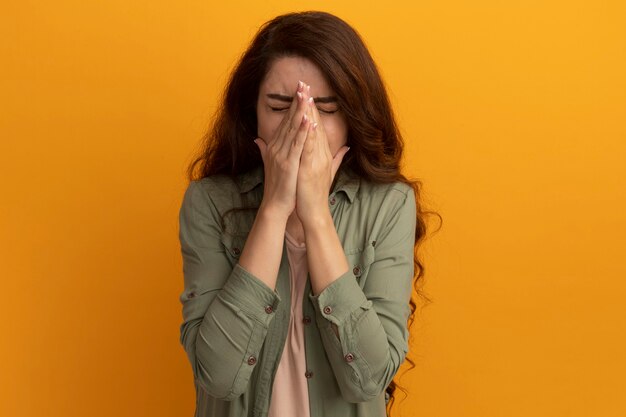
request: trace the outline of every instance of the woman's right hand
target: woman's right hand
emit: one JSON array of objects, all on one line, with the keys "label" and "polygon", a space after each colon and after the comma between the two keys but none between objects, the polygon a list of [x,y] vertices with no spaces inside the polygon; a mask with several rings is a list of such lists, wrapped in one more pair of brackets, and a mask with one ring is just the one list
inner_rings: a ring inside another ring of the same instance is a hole
[{"label": "woman's right hand", "polygon": [[268,144],[263,138],[256,138],[254,141],[259,148],[263,160],[265,176],[264,183],[264,193],[260,209],[270,210],[274,215],[282,216],[286,220],[294,210],[296,205],[296,192],[297,178],[301,154],[311,122],[310,114],[308,110],[309,88],[301,81],[297,87],[296,93],[289,109],[276,131],[275,135]]}]

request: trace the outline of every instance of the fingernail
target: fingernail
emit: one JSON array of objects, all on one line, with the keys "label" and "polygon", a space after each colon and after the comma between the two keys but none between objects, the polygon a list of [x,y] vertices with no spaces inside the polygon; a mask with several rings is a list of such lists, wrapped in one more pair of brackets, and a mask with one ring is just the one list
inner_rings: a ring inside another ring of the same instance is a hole
[{"label": "fingernail", "polygon": [[300,101],[303,99],[303,96],[301,92],[297,92],[297,95]]},{"label": "fingernail", "polygon": [[314,101],[313,98],[314,97],[309,97],[308,101],[310,105],[312,105]]},{"label": "fingernail", "polygon": [[307,85],[307,93],[311,92],[310,91],[310,85]]},{"label": "fingernail", "polygon": [[308,119],[307,115],[305,113],[303,116],[303,122],[306,123]]},{"label": "fingernail", "polygon": [[315,130],[316,130],[316,128],[318,124],[316,121],[312,126],[312,129]]},{"label": "fingernail", "polygon": [[297,90],[300,91],[302,91],[304,84],[301,80],[300,82],[299,80]]}]

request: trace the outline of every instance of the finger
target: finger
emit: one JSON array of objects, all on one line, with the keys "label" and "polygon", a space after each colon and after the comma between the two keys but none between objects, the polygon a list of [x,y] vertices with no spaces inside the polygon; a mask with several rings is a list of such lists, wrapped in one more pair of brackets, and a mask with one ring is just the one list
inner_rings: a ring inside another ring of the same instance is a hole
[{"label": "finger", "polygon": [[319,123],[321,119],[319,111],[317,108],[313,98],[311,97],[309,100],[309,108],[314,123]]},{"label": "finger", "polygon": [[314,107],[314,100],[310,92],[311,88],[311,86],[310,85],[306,85],[305,89],[306,95],[306,108],[307,113],[311,118],[312,122],[310,123],[314,123],[318,121],[318,119],[312,110],[312,104]]},{"label": "finger", "polygon": [[[313,132],[312,131],[312,127],[314,123],[313,115],[309,104],[312,99],[312,96],[311,98],[309,92],[311,87],[307,85],[305,88],[305,93],[304,108],[305,114],[307,118],[309,127],[307,137],[312,137]],[[304,142],[301,144],[304,145]]]},{"label": "finger", "polygon": [[267,146],[265,142],[262,138],[256,138],[254,141],[255,143],[258,147],[261,154],[262,159],[264,164],[265,164],[265,158]]},{"label": "finger", "polygon": [[287,145],[290,145],[294,133],[298,131],[304,112],[305,93],[304,88],[305,84],[300,81],[297,88],[289,110],[279,128],[277,145],[281,150],[288,149]]},{"label": "finger", "polygon": [[[300,100],[299,107],[296,111],[294,118],[290,124],[291,125],[287,130],[284,137],[281,148],[281,152],[290,153],[295,141],[301,136],[303,127],[305,131],[310,124],[310,117],[306,113],[306,104],[305,106],[306,99],[303,93],[302,96],[297,98]],[[297,128],[293,127],[297,122]]]},{"label": "finger", "polygon": [[341,147],[333,158],[331,166],[332,174],[332,175],[333,180],[345,155],[349,150],[351,148],[344,145],[344,146]]},{"label": "finger", "polygon": [[330,150],[327,138],[321,118],[319,112],[313,99],[311,99],[309,107],[314,121],[313,124],[315,127],[316,132],[316,136],[324,140],[320,140],[318,145],[325,149],[327,154],[330,154]]},{"label": "finger", "polygon": [[292,101],[292,105],[289,110],[289,118],[287,127],[288,127],[290,132],[299,129],[302,116],[305,113],[303,112],[306,92],[305,91],[305,84],[300,81],[297,89],[294,95],[294,99]]},{"label": "finger", "polygon": [[311,100],[310,107],[311,112],[314,120],[313,125],[313,129],[315,132],[316,143],[315,143],[317,152],[325,153],[329,159],[332,158],[330,151],[329,145],[320,114],[314,101],[315,100]]},{"label": "finger", "polygon": [[299,159],[302,153],[303,148],[309,134],[311,126],[310,119],[305,115],[298,131],[294,139],[291,143],[291,146],[289,150],[289,157]]},{"label": "finger", "polygon": [[[274,134],[272,142],[268,145],[271,147],[280,149],[284,140],[285,135],[285,131],[287,130],[289,123],[293,116],[296,110],[298,104],[297,95],[294,95],[294,98],[291,103],[288,109],[277,128]],[[300,81],[296,89],[296,93],[300,88]]]},{"label": "finger", "polygon": [[313,125],[314,125],[316,121],[314,117],[314,115],[312,111],[311,104],[313,100],[312,96],[310,96],[310,87],[308,84],[305,89],[306,94],[305,99],[304,108],[305,106],[305,113],[309,121],[309,125],[311,126],[311,129],[309,129],[309,136],[311,136],[314,132],[312,131]]},{"label": "finger", "polygon": [[314,112],[314,108],[316,111],[316,105],[312,96],[309,96],[307,103],[307,113],[310,117],[312,121],[311,124],[318,123],[319,121],[319,113]]},{"label": "finger", "polygon": [[290,122],[296,110],[298,103],[297,96],[295,96],[291,103],[290,107],[285,115],[282,119],[275,133],[274,139],[271,144],[278,147],[278,148],[282,147],[282,142],[284,141],[285,133],[288,128]]},{"label": "finger", "polygon": [[315,128],[316,124],[314,123],[310,123],[310,127],[307,134],[306,139],[303,145],[303,149],[302,153],[307,155],[308,156],[309,156],[314,152],[315,148],[316,137],[317,133]]}]

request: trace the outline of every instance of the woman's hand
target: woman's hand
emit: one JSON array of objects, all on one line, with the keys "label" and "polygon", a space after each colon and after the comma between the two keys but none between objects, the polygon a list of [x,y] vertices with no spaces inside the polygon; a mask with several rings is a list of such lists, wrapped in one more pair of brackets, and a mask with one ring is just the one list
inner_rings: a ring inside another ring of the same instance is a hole
[{"label": "woman's hand", "polygon": [[296,200],[296,208],[298,217],[305,227],[315,227],[319,220],[330,217],[330,212],[328,206],[328,199],[330,188],[343,158],[349,148],[343,145],[333,157],[331,152],[326,134],[317,108],[311,97],[307,102],[307,111],[310,116],[312,125],[308,132],[302,151],[297,181]]},{"label": "woman's hand", "polygon": [[310,125],[310,119],[306,114],[308,110],[308,91],[304,87],[304,83],[300,82],[288,112],[283,119],[276,132],[275,136],[269,144],[262,137],[254,140],[259,148],[263,161],[265,174],[264,185],[264,194],[260,209],[270,210],[273,214],[282,217],[286,220],[296,207],[296,188],[300,159]]}]

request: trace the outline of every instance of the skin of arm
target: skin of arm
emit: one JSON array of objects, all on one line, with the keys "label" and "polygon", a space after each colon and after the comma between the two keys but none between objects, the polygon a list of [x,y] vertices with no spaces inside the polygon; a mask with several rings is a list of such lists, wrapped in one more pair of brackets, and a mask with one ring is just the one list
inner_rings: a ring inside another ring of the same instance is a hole
[{"label": "skin of arm", "polygon": [[297,209],[299,218],[303,225],[307,250],[307,258],[311,280],[312,291],[314,295],[318,294],[347,271],[349,267],[328,206],[328,196],[331,185],[342,160],[349,148],[343,145],[334,156],[332,155],[326,133],[317,108],[311,99],[308,108],[308,113],[314,123],[312,129],[307,136],[302,153],[298,180],[297,197],[298,204]]},{"label": "skin of arm", "polygon": [[[304,203],[305,209],[300,211],[304,214],[300,219],[303,226],[307,251],[307,259],[313,295],[318,295],[328,286],[348,271],[349,267],[328,206],[328,195],[330,187],[342,160],[349,148],[343,145],[333,157],[321,118],[316,106],[311,100],[308,113],[314,122],[314,128],[310,131],[304,146],[301,162],[298,190],[298,203]],[[332,327],[335,333],[339,338],[337,326],[333,322]]]},{"label": "skin of arm", "polygon": [[[304,231],[312,290],[316,295],[348,270],[348,263],[336,231],[328,205],[328,192],[333,179],[345,154],[349,148],[343,145],[335,156],[331,154],[327,137],[318,110],[309,94],[309,86],[299,85],[299,99],[292,102],[291,111],[286,119],[288,124],[300,120],[301,115],[306,114],[309,119],[304,118],[295,139],[287,139],[284,129],[279,130],[278,141],[295,140],[294,152],[290,152],[288,156],[277,154],[294,162],[297,172],[297,181],[294,199],[301,205],[298,211],[305,214],[301,220]],[[265,283],[271,288],[275,288],[284,242],[284,235],[290,211],[284,211],[264,198],[239,260],[240,265]],[[266,181],[270,179],[266,169],[273,167],[266,146],[260,146],[266,170]],[[276,190],[275,186],[268,189],[266,183],[266,190]],[[311,130],[308,120],[313,123]],[[290,186],[282,190],[291,190]]]},{"label": "skin of arm", "polygon": [[250,231],[238,263],[249,272],[257,277],[272,289],[275,289],[281,259],[283,250],[284,236],[287,222],[287,217],[266,207],[262,204],[257,214],[253,225]]},{"label": "skin of arm", "polygon": [[315,296],[321,293],[324,289],[347,271],[349,267],[341,243],[339,239],[329,210],[327,208],[325,213],[323,212],[317,217],[303,223],[305,231],[305,238],[307,250],[307,258],[311,280],[312,291]]},{"label": "skin of arm", "polygon": [[[324,289],[347,271],[349,266],[335,228],[330,212],[327,209],[327,213],[308,223],[308,227],[305,225],[305,238],[307,250],[307,258],[311,280],[312,291],[315,296],[321,293]],[[333,323],[330,324],[337,337],[339,338],[337,326]]]},{"label": "skin of arm", "polygon": [[309,126],[304,115],[308,107],[305,100],[309,97],[303,92],[305,83],[299,82],[296,96],[293,100],[288,113],[279,127],[276,136],[269,145],[262,141],[256,141],[262,155],[265,171],[264,196],[239,260],[239,265],[268,285],[271,289],[275,289],[283,248],[285,232],[288,218],[295,206],[295,196],[298,164]]}]

